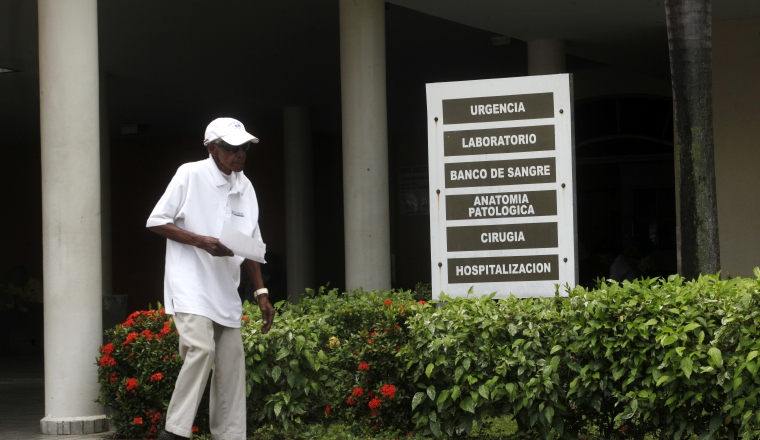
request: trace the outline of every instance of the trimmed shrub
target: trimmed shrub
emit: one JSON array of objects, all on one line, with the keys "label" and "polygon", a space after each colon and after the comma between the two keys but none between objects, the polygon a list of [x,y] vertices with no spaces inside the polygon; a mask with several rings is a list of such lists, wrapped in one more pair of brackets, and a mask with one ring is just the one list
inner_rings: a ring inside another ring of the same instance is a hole
[{"label": "trimmed shrub", "polygon": [[[322,288],[295,305],[280,303],[273,328],[267,336],[260,333],[260,314],[256,306],[245,303],[242,331],[247,365],[249,433],[300,438],[307,432],[332,432],[331,436],[400,437],[407,435],[446,438],[483,437],[496,426],[516,424],[517,431],[507,438],[620,439],[751,439],[760,437],[759,367],[760,280],[751,279],[720,280],[718,276],[704,276],[692,282],[673,276],[662,279],[602,283],[595,289],[574,288],[567,297],[495,300],[491,297],[445,298],[443,302],[415,300],[423,292],[356,292],[348,295]],[[119,436],[147,437],[161,426],[163,413],[182,361],[175,357],[177,341],[171,322],[159,311],[133,313],[125,324],[108,331],[109,340],[100,359],[101,402],[111,407]],[[197,424],[203,433],[207,422]],[[150,381],[159,372],[163,379]]]}]

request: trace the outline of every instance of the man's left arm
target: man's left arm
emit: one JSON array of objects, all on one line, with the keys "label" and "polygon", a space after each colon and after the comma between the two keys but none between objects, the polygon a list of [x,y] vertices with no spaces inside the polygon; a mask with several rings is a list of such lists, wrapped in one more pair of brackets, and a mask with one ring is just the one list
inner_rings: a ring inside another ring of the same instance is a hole
[{"label": "man's left arm", "polygon": [[[273,323],[274,314],[274,310],[270,302],[267,294],[261,294],[256,298],[261,311],[263,320],[262,333],[267,333],[270,329]],[[265,287],[261,273],[260,263],[258,262],[246,259],[242,265],[248,277],[254,285],[256,290],[261,289]]]}]

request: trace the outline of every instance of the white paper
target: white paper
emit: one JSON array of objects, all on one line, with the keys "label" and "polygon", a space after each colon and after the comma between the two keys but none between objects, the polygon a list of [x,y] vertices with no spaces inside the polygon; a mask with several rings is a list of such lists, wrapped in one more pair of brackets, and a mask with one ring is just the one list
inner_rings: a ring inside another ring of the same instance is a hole
[{"label": "white paper", "polygon": [[264,259],[266,251],[266,247],[265,243],[244,234],[238,230],[228,222],[224,221],[219,240],[223,245],[232,250],[235,255],[241,256],[247,259],[263,263],[267,263]]}]

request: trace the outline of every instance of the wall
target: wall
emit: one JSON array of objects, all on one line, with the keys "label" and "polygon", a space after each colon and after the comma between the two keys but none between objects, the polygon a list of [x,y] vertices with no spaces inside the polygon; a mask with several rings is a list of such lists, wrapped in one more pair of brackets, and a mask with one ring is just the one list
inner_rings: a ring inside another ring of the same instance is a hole
[{"label": "wall", "polygon": [[760,175],[758,168],[760,161],[760,72],[760,19],[715,22],[713,26],[713,85],[715,152],[721,262],[722,272],[734,276],[752,276],[753,267],[760,266]]}]

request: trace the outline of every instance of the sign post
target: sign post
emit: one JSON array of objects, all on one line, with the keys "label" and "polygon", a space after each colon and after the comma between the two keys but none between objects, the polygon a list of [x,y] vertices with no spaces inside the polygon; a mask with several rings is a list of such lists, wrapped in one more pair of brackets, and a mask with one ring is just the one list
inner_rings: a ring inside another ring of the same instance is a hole
[{"label": "sign post", "polygon": [[575,221],[574,150],[572,108],[572,77],[567,74],[427,84],[432,276],[432,292],[443,292],[449,296],[466,296],[471,289],[477,296],[496,292],[496,298],[517,297],[553,296],[559,285],[560,294],[565,295],[564,285],[575,286],[577,279],[577,245]]}]

